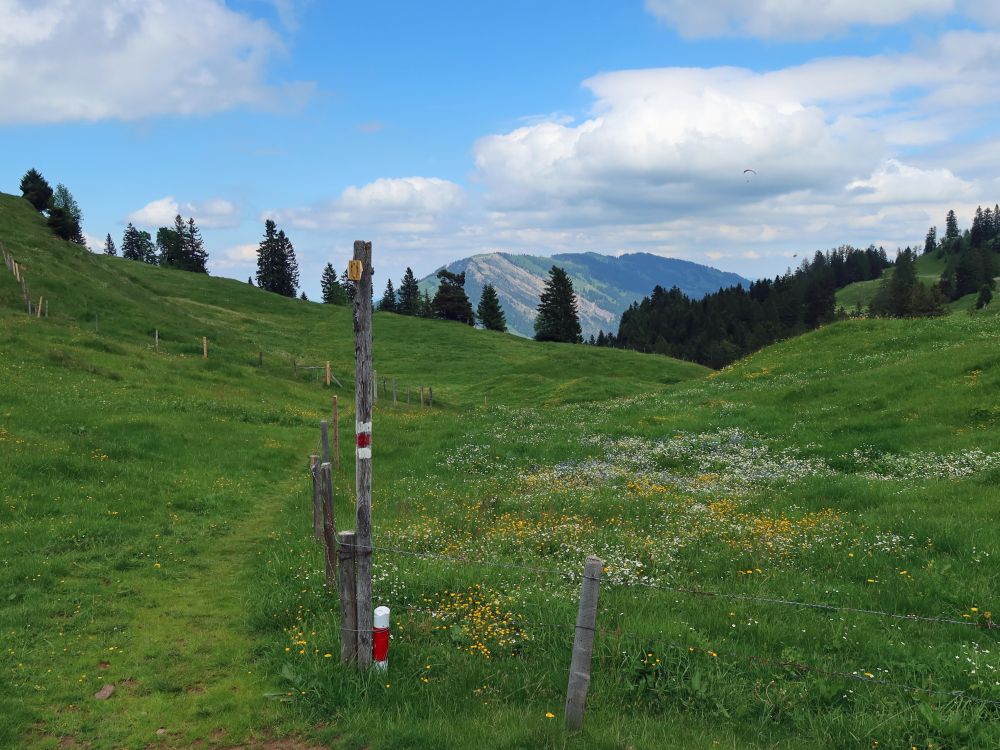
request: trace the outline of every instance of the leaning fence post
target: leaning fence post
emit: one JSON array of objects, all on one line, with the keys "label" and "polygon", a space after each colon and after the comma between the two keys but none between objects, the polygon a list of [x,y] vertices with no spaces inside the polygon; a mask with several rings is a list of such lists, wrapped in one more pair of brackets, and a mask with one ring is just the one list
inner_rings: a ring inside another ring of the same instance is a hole
[{"label": "leaning fence post", "polygon": [[586,558],[569,676],[565,711],[567,730],[579,730],[583,722],[585,705],[591,676],[592,648],[596,630],[596,618],[600,580],[604,562],[599,558],[591,554]]},{"label": "leaning fence post", "polygon": [[355,581],[355,531],[349,530],[337,534],[338,545],[339,593],[341,616],[341,664],[355,663],[357,657],[357,642],[358,638],[356,586]]},{"label": "leaning fence post", "polygon": [[337,562],[336,541],[336,530],[333,501],[333,487],[331,465],[328,461],[320,465],[320,479],[323,521],[323,530],[325,570],[325,577],[327,588],[332,591],[336,585],[336,566]]},{"label": "leaning fence post", "polygon": [[319,466],[320,466],[319,458],[316,454],[311,454],[309,463],[310,467],[310,473],[312,480],[312,490],[313,528],[315,541],[322,542],[323,536],[322,503]]}]

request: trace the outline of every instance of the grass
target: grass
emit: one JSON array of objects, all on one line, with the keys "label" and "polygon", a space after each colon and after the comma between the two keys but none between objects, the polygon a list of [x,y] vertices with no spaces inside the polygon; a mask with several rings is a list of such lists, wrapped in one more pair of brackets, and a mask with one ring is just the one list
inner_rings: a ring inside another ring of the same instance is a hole
[{"label": "grass", "polygon": [[[46,237],[40,219],[20,200],[0,195],[0,242],[23,263],[34,295],[51,298],[48,320],[27,319],[14,280],[0,267],[0,591],[6,600],[0,611],[0,746],[221,747],[294,736],[342,748],[897,747],[990,747],[999,744],[998,706],[969,699],[1000,700],[997,631],[976,627],[996,606],[998,451],[1000,320],[992,309],[921,321],[850,320],[768,348],[718,373],[663,358],[603,349],[539,344],[457,325],[375,315],[375,367],[400,386],[434,385],[434,411],[380,399],[375,412],[374,544],[456,558],[459,562],[385,552],[375,555],[375,598],[393,607],[394,637],[387,676],[339,669],[337,606],[323,587],[320,552],[310,537],[306,462],[330,403],[316,371],[292,370],[291,360],[315,364],[330,358],[341,381],[342,425],[351,425],[352,345],[349,311],[274,297],[242,284],[97,257]],[[591,690],[583,733],[565,734],[562,711],[582,558],[593,551],[606,560]],[[974,624],[924,623],[678,593],[672,587],[908,613]],[[348,464],[335,478],[339,526],[351,527],[353,474]],[[553,573],[493,567],[468,561],[514,563]],[[117,690],[107,702],[92,698],[108,682]],[[210,358],[202,360],[200,336],[209,337]],[[900,690],[875,680],[945,693]]]}]

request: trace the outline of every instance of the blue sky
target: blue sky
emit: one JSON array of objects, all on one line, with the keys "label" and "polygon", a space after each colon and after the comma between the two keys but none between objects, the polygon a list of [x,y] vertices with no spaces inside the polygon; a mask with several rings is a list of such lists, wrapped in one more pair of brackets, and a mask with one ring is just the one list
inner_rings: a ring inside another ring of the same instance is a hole
[{"label": "blue sky", "polygon": [[16,193],[20,176],[30,167],[69,187],[84,210],[84,230],[96,247],[109,232],[117,243],[128,220],[153,232],[178,212],[195,218],[205,235],[212,273],[244,279],[255,271],[254,253],[265,217],[274,217],[296,245],[306,294],[318,299],[320,268],[329,261],[342,270],[354,239],[373,239],[378,277],[398,279],[406,265],[422,276],[448,261],[478,252],[645,251],[702,262],[751,277],[780,273],[801,254],[845,244],[913,245],[953,207],[966,225],[976,205],[999,201],[1000,3],[953,0],[833,0],[821,6],[805,0],[615,0],[340,2],[269,0],[87,0],[0,0],[0,190]]}]

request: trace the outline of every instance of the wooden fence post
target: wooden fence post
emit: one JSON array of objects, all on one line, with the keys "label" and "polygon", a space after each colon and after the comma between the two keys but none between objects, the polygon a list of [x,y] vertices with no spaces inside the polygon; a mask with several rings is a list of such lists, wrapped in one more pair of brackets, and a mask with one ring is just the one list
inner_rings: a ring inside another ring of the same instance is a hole
[{"label": "wooden fence post", "polygon": [[262,350],[259,350],[258,357],[258,367],[262,368],[263,364],[263,357]]},{"label": "wooden fence post", "polygon": [[396,380],[395,376],[392,380],[392,391],[393,405],[397,404],[397,397]]},{"label": "wooden fence post", "polygon": [[315,454],[310,454],[310,473],[312,480],[312,491],[313,527],[314,539],[319,542],[322,542],[323,538],[322,499],[321,493],[319,464],[319,457]]},{"label": "wooden fence post", "polygon": [[355,531],[348,530],[338,533],[339,593],[341,616],[341,664],[356,663],[357,657],[358,626],[355,569]]},{"label": "wooden fence post", "polygon": [[45,301],[45,308],[44,317],[47,318],[49,317],[48,313],[49,301],[47,298]]},{"label": "wooden fence post", "polygon": [[158,334],[158,329],[154,329],[154,341],[155,351],[159,352],[158,351],[158,343],[159,339]]},{"label": "wooden fence post", "polygon": [[326,420],[320,422],[322,454],[322,462],[330,462],[330,457],[329,425]]},{"label": "wooden fence post", "polygon": [[331,382],[331,374],[330,361],[326,361],[325,366],[325,385],[330,388]]},{"label": "wooden fence post", "polygon": [[354,300],[354,323],[356,354],[356,500],[357,515],[356,538],[356,585],[358,637],[357,661],[359,668],[368,669],[372,661],[372,628],[373,618],[371,580],[371,555],[372,407],[372,333],[371,329],[372,246],[370,242],[354,241],[353,259],[361,262],[362,269]]},{"label": "wooden fence post", "polygon": [[421,384],[421,386],[419,386],[419,390],[420,408],[423,409],[424,407],[424,388]]},{"label": "wooden fence post", "polygon": [[604,562],[599,558],[591,554],[586,558],[569,676],[565,711],[567,730],[577,730],[582,727],[585,706],[591,675],[592,650],[596,629],[596,618],[600,580]]},{"label": "wooden fence post", "polygon": [[428,386],[429,402],[429,408],[433,408],[433,390],[432,386]]},{"label": "wooden fence post", "polygon": [[203,358],[207,359],[208,357],[207,337],[203,337]]},{"label": "wooden fence post", "polygon": [[336,570],[337,562],[336,539],[336,528],[333,501],[333,487],[331,465],[328,461],[320,465],[320,481],[322,501],[323,530],[325,569],[325,579],[327,587],[331,592],[336,588]]},{"label": "wooden fence post", "polygon": [[340,449],[339,426],[339,403],[337,394],[332,396],[332,417],[333,447],[333,460],[334,468],[340,470]]},{"label": "wooden fence post", "polygon": [[38,305],[36,311],[36,318],[41,318],[43,301],[44,297],[40,296]]},{"label": "wooden fence post", "polygon": [[407,388],[407,404],[409,405],[411,402],[411,389],[409,385]]}]

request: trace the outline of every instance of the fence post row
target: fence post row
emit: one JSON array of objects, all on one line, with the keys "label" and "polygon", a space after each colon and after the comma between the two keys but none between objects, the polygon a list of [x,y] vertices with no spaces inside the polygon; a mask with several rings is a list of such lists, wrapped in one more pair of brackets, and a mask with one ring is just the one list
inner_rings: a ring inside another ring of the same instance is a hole
[{"label": "fence post row", "polygon": [[565,711],[567,730],[577,730],[582,727],[586,700],[590,682],[593,644],[596,630],[596,618],[600,580],[604,562],[599,558],[591,554],[586,558],[569,676]]},{"label": "fence post row", "polygon": [[356,492],[357,501],[356,556],[357,644],[357,661],[359,668],[366,669],[372,665],[372,625],[373,619],[371,577],[371,530],[372,430],[372,335],[371,328],[372,242],[355,241],[352,252],[356,267],[360,261],[360,273],[356,278],[357,287],[354,302],[354,322],[356,357]]},{"label": "fence post row", "polygon": [[357,649],[358,631],[355,558],[355,533],[352,529],[337,534],[339,571],[339,593],[341,616],[341,664],[357,663]]}]

